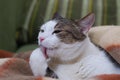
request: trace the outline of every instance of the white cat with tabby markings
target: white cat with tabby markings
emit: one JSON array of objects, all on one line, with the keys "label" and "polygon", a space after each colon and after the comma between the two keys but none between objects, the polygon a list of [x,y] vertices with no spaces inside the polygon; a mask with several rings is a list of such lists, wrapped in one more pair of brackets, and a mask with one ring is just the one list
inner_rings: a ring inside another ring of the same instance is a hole
[{"label": "white cat with tabby markings", "polygon": [[[30,65],[33,72],[38,75],[42,74],[42,72],[36,69],[40,69],[43,65],[47,66],[55,72],[60,80],[76,80],[87,79],[87,78],[102,74],[119,74],[120,72],[120,67],[115,66],[115,64],[111,62],[109,58],[106,56],[106,52],[102,50],[101,50],[91,42],[88,36],[88,32],[91,27],[94,23],[95,18],[93,13],[92,13],[79,20],[71,20],[64,18],[60,17],[62,16],[57,15],[51,20],[41,26],[41,31],[39,32],[38,41],[40,46],[41,51],[37,48],[36,51],[38,50],[38,52],[34,53],[36,52],[33,52],[30,58]],[[40,54],[43,55],[38,57],[38,55],[36,54]],[[44,58],[43,62],[45,62],[46,63],[42,63],[42,62],[43,56]],[[41,54],[41,52],[42,51],[43,54]],[[41,64],[39,60],[41,60]],[[44,72],[45,74],[45,69]],[[36,55],[37,57],[35,57]],[[38,58],[38,60],[36,59]]]}]

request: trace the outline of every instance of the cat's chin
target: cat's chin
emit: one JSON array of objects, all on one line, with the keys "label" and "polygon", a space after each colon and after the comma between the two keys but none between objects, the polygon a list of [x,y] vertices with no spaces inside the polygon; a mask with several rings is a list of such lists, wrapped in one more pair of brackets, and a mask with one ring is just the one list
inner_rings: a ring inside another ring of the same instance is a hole
[{"label": "cat's chin", "polygon": [[47,48],[47,54],[49,57],[50,58],[57,57],[57,56],[56,52],[57,48]]}]

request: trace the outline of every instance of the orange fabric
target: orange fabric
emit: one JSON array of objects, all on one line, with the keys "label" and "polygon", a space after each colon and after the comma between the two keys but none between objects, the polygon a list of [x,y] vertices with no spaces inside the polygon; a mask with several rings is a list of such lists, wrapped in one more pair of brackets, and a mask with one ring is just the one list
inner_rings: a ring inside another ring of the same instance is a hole
[{"label": "orange fabric", "polygon": [[34,80],[43,80],[42,77],[39,77]]},{"label": "orange fabric", "polygon": [[110,74],[108,75],[100,75],[96,77],[97,79],[98,80],[120,80],[120,74]]},{"label": "orange fabric", "polygon": [[106,48],[107,51],[110,51],[116,49],[120,49],[120,44],[116,45],[112,44],[114,45],[111,45],[107,47]]},{"label": "orange fabric", "polygon": [[17,53],[12,57],[19,58],[26,60],[28,62],[29,62],[29,58],[32,52],[33,51],[29,51],[25,52]]},{"label": "orange fabric", "polygon": [[28,62],[26,60],[18,58],[4,58],[0,59],[0,80],[56,80],[56,79],[45,77],[37,77],[33,76],[33,75]]},{"label": "orange fabric", "polygon": [[0,58],[4,58],[11,57],[15,54],[13,53],[8,51],[2,50],[0,50]]}]

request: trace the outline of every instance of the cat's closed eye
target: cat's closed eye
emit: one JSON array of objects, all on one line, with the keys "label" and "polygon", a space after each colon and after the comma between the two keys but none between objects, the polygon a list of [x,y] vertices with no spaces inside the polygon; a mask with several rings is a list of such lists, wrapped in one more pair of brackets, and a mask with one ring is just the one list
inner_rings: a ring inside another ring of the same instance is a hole
[{"label": "cat's closed eye", "polygon": [[43,33],[45,31],[42,29],[39,31]]},{"label": "cat's closed eye", "polygon": [[61,32],[63,30],[55,30],[52,34],[56,33],[56,34]]}]

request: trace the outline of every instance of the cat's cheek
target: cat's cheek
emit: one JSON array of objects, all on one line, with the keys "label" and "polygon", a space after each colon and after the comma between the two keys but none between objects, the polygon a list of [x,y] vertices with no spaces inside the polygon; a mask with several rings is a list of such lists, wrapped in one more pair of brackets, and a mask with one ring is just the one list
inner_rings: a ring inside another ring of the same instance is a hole
[{"label": "cat's cheek", "polygon": [[52,37],[45,39],[42,43],[43,46],[47,48],[53,48],[51,49],[58,48],[60,42],[58,38],[56,37]]}]

